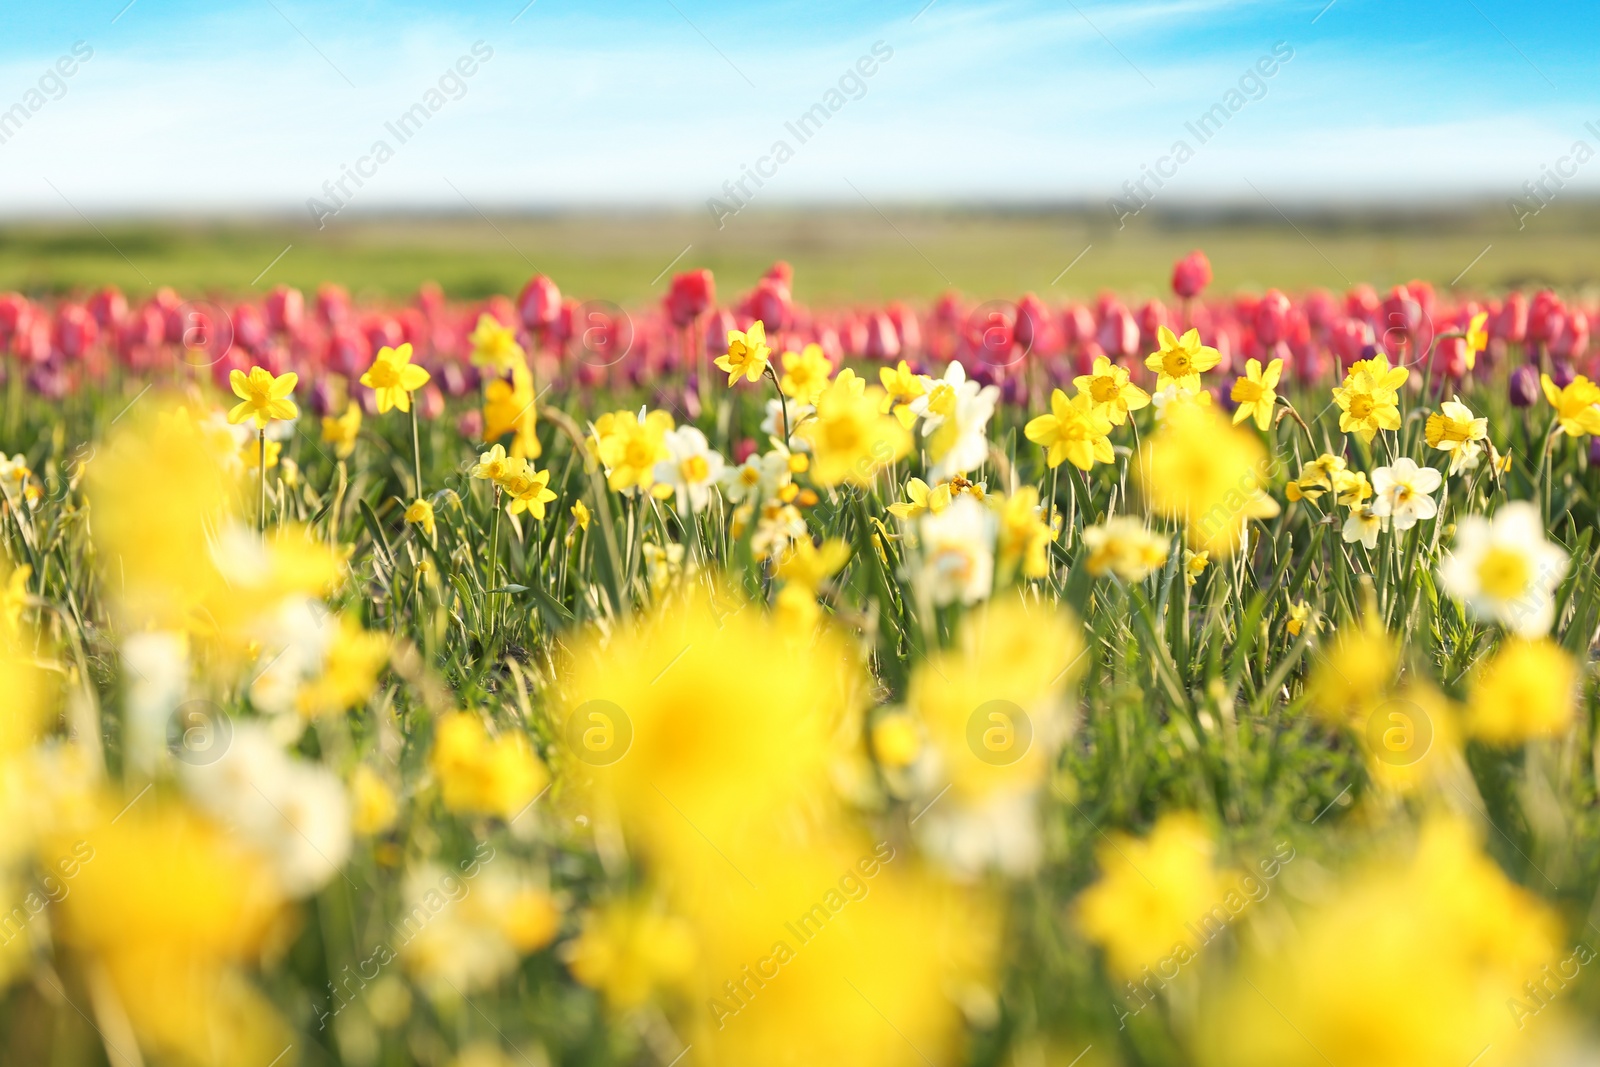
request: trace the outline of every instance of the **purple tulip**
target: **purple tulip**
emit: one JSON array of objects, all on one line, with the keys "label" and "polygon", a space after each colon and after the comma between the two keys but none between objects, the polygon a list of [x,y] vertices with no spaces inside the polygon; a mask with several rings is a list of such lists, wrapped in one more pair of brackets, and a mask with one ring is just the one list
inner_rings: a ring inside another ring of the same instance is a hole
[{"label": "purple tulip", "polygon": [[1511,372],[1509,383],[1509,398],[1512,406],[1526,408],[1536,403],[1541,393],[1539,374],[1532,364],[1523,364]]}]

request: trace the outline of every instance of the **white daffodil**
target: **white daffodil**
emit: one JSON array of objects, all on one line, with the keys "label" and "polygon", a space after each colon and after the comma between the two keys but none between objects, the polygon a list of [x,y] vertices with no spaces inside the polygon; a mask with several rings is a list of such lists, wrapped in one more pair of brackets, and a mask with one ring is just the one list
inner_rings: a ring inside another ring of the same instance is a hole
[{"label": "white daffodil", "polygon": [[807,536],[807,529],[804,518],[795,506],[770,499],[764,506],[751,541],[752,553],[757,560],[781,558],[797,538]]},{"label": "white daffodil", "polygon": [[997,520],[993,512],[968,494],[962,494],[940,513],[929,513],[921,519],[917,529],[923,564],[916,580],[933,603],[941,606],[956,602],[972,604],[988,596],[992,587]]},{"label": "white daffodil", "polygon": [[1174,407],[1189,404],[1204,407],[1211,406],[1213,399],[1210,392],[1203,390],[1196,392],[1181,388],[1175,382],[1151,394],[1152,406],[1157,421],[1163,421]]},{"label": "white daffodil", "polygon": [[[796,429],[808,418],[815,414],[815,406],[789,400],[786,405],[787,429],[789,437],[788,449],[795,452],[810,452],[810,443],[806,439],[795,435]],[[775,398],[766,400],[766,415],[760,426],[761,430],[775,445],[781,443],[781,431],[785,418],[785,409],[782,402]]]},{"label": "white daffodil", "polygon": [[1458,523],[1454,548],[1440,566],[1440,579],[1444,589],[1480,618],[1496,621],[1517,635],[1531,639],[1548,633],[1554,621],[1554,593],[1568,569],[1569,557],[1565,551],[1546,540],[1539,508],[1528,502],[1512,502],[1502,507],[1491,519],[1474,515]]},{"label": "white daffodil", "polygon": [[1351,510],[1342,529],[1343,540],[1348,543],[1361,542],[1369,551],[1375,549],[1378,536],[1388,522],[1388,516],[1377,512],[1374,505],[1355,505]]},{"label": "white daffodil", "polygon": [[792,481],[789,451],[781,448],[776,448],[765,454],[753,454],[737,467],[725,466],[720,481],[724,496],[735,505],[749,501],[756,503],[776,496],[783,487]]},{"label": "white daffodil", "polygon": [[924,420],[923,435],[928,438],[928,453],[932,462],[928,473],[937,481],[944,481],[977,469],[987,460],[989,448],[986,431],[999,398],[999,388],[993,385],[981,387],[976,382],[963,381],[955,387],[949,411],[935,422]]},{"label": "white daffodil", "polygon": [[1433,468],[1420,466],[1408,457],[1401,457],[1389,466],[1376,468],[1372,473],[1372,484],[1375,494],[1372,510],[1376,515],[1390,517],[1396,530],[1409,530],[1419,521],[1434,517],[1437,513],[1437,504],[1431,495],[1442,485],[1442,475]]},{"label": "white daffodil", "polygon": [[318,764],[290,758],[260,723],[235,723],[224,752],[211,763],[186,763],[182,773],[184,785],[199,805],[224,825],[243,836],[272,862],[279,883],[290,896],[308,896],[332,879],[347,858],[350,848],[350,810],[344,788],[332,772]]},{"label": "white daffodil", "polygon": [[723,457],[710,447],[704,433],[690,425],[666,432],[663,439],[670,456],[656,464],[654,476],[657,483],[672,487],[675,493],[677,508],[700,512],[706,507],[711,489],[721,478],[724,467]]}]

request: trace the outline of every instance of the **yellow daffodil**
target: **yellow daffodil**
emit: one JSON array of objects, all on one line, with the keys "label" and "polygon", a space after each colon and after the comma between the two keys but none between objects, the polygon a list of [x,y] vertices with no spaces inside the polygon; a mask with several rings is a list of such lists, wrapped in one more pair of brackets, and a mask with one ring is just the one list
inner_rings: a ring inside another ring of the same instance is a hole
[{"label": "yellow daffodil", "polygon": [[452,811],[469,814],[487,814],[509,819],[519,814],[542,791],[550,777],[524,734],[509,731],[491,739],[480,716],[470,713],[451,713],[440,718],[435,726],[433,747],[428,761],[440,785],[445,806]]},{"label": "yellow daffodil", "polygon": [[591,440],[596,456],[606,471],[608,484],[615,491],[641,490],[649,491],[655,483],[656,463],[671,457],[665,435],[674,428],[674,421],[668,412],[655,411],[644,414],[624,410],[603,414],[595,421]]},{"label": "yellow daffodil", "polygon": [[1464,363],[1468,371],[1474,369],[1477,355],[1486,349],[1489,339],[1486,324],[1488,317],[1487,312],[1479,312],[1472,317],[1464,332],[1466,344]]},{"label": "yellow daffodil", "polygon": [[827,359],[820,345],[813,343],[805,346],[801,353],[785,352],[781,358],[783,373],[780,379],[780,388],[783,393],[802,404],[812,404],[828,385],[833,369],[833,363]]},{"label": "yellow daffodil", "polygon": [[1189,406],[1171,411],[1158,432],[1146,442],[1137,467],[1141,487],[1154,512],[1183,521],[1191,549],[1211,551],[1213,557],[1226,558],[1241,548],[1249,520],[1276,516],[1280,507],[1264,490],[1272,467],[1258,436],[1230,424],[1212,408]]},{"label": "yellow daffodil", "polygon": [[831,487],[846,482],[858,485],[869,485],[878,470],[907,454],[912,446],[911,434],[898,419],[880,413],[881,390],[876,387],[867,390],[859,377],[841,373],[818,398],[816,416],[799,427],[797,434],[810,443],[814,457],[811,474],[819,485]]},{"label": "yellow daffodil", "polygon": [[303,685],[295,697],[296,710],[305,718],[336,714],[361,707],[373,693],[379,675],[388,662],[390,653],[390,640],[387,634],[364,630],[353,617],[341,614],[332,639],[327,646],[322,673],[314,680]]},{"label": "yellow daffodil", "polygon": [[952,498],[952,489],[949,482],[930,488],[921,478],[911,478],[904,487],[907,501],[890,504],[888,510],[897,518],[911,520],[928,513],[938,514],[950,505]]},{"label": "yellow daffodil", "polygon": [[1180,339],[1166,326],[1159,326],[1158,331],[1159,350],[1146,358],[1146,368],[1159,374],[1156,386],[1158,392],[1174,384],[1179,390],[1195,393],[1201,392],[1200,373],[1214,368],[1220,361],[1220,354],[1217,349],[1202,345],[1198,329],[1190,329]]},{"label": "yellow daffodil", "polygon": [[239,455],[244,468],[253,471],[259,467],[262,461],[261,453],[265,451],[265,465],[269,470],[278,465],[282,450],[282,443],[276,440],[267,439],[263,442],[248,441],[241,447]]},{"label": "yellow daffodil", "polygon": [[427,499],[416,499],[407,509],[404,515],[404,520],[409,524],[420,526],[426,536],[431,538],[434,534],[436,522],[433,505]]},{"label": "yellow daffodil", "polygon": [[1089,396],[1095,413],[1107,419],[1116,427],[1126,423],[1130,411],[1142,409],[1151,403],[1150,394],[1131,384],[1127,370],[1114,364],[1106,356],[1096,356],[1090,374],[1074,377],[1074,385],[1078,392]]},{"label": "yellow daffodil", "polygon": [[1209,551],[1196,552],[1185,549],[1184,556],[1184,572],[1186,584],[1191,587],[1195,585],[1199,577],[1205,570],[1209,564]]},{"label": "yellow daffodil", "polygon": [[1340,428],[1342,432],[1353,434],[1369,445],[1379,430],[1397,430],[1401,424],[1398,406],[1398,390],[1409,377],[1409,368],[1390,366],[1386,354],[1380,352],[1370,359],[1359,361],[1352,365],[1342,385],[1333,389],[1333,397],[1341,410]]},{"label": "yellow daffodil", "polygon": [[508,514],[515,515],[527,511],[535,521],[545,518],[545,504],[557,498],[557,494],[548,488],[550,471],[535,471],[525,460],[515,460],[504,484],[509,498],[507,509]]},{"label": "yellow daffodil", "polygon": [[928,380],[925,376],[913,373],[905,360],[900,360],[895,368],[879,367],[879,376],[885,393],[879,405],[882,413],[892,413],[908,429],[916,419],[916,413],[912,407],[913,402],[927,393]]},{"label": "yellow daffodil", "polygon": [[592,521],[591,511],[582,500],[576,500],[570,509],[570,513],[574,522],[579,530],[587,531]]},{"label": "yellow daffodil", "polygon": [[373,389],[379,413],[385,413],[392,409],[409,412],[411,403],[410,394],[428,383],[431,377],[425,369],[411,363],[413,351],[411,344],[405,343],[396,348],[382,347],[376,355],[373,364],[359,379],[360,384]]},{"label": "yellow daffodil", "polygon": [[1558,388],[1548,375],[1541,375],[1541,384],[1546,400],[1555,409],[1561,432],[1569,436],[1593,435],[1600,434],[1600,386],[1580,374],[1565,388]]},{"label": "yellow daffodil", "polygon": [[850,557],[850,549],[844,542],[837,539],[827,539],[819,548],[805,537],[795,542],[776,568],[775,577],[814,596],[821,584],[843,567]]},{"label": "yellow daffodil", "polygon": [[511,368],[511,380],[495,379],[485,387],[484,414],[484,436],[486,441],[494,441],[508,433],[514,433],[510,456],[536,460],[543,451],[536,435],[537,399],[533,389],[532,376],[525,364],[518,362]]},{"label": "yellow daffodil", "polygon": [[1289,616],[1286,626],[1287,631],[1291,636],[1298,637],[1309,623],[1312,627],[1314,633],[1316,628],[1314,611],[1308,603],[1302,599],[1289,605]]},{"label": "yellow daffodil", "polygon": [[266,368],[252,367],[248,374],[236,369],[231,372],[229,378],[231,389],[241,402],[233,407],[228,414],[228,422],[237,424],[247,419],[253,419],[258,429],[264,429],[271,420],[290,420],[299,416],[298,408],[290,398],[298,380],[297,373],[291,372],[275,377]]},{"label": "yellow daffodil", "polygon": [[1425,439],[1428,446],[1450,453],[1452,474],[1465,465],[1474,465],[1481,447],[1479,443],[1487,439],[1487,418],[1477,418],[1458,398],[1441,403],[1441,412],[1427,416],[1425,427]]},{"label": "yellow daffodil", "polygon": [[28,601],[27,582],[32,573],[32,566],[24,564],[17,567],[11,572],[0,595],[0,637],[9,636],[14,637],[20,633],[22,613]]},{"label": "yellow daffodil", "polygon": [[644,1004],[656,990],[674,985],[686,977],[695,963],[695,942],[690,927],[681,919],[670,917],[637,903],[621,902],[584,915],[579,934],[566,948],[567,965],[579,983],[604,993],[607,1003],[621,1011]]},{"label": "yellow daffodil", "polygon": [[1008,498],[996,501],[1000,522],[997,540],[997,554],[1000,567],[1005,575],[1018,571],[1026,578],[1043,578],[1049,573],[1048,545],[1056,538],[1056,532],[1042,519],[1038,490],[1032,486],[1022,486]]},{"label": "yellow daffodil", "polygon": [[1270,429],[1277,397],[1276,390],[1282,371],[1282,359],[1272,359],[1264,371],[1259,360],[1252,358],[1247,361],[1245,376],[1236,380],[1231,391],[1231,398],[1238,405],[1233,415],[1233,423],[1237,424],[1253,417],[1258,428],[1263,431]]},{"label": "yellow daffodil", "polygon": [[1111,463],[1114,459],[1114,452],[1108,438],[1112,424],[1108,418],[1096,412],[1094,403],[1089,394],[1081,393],[1069,399],[1060,388],[1051,392],[1051,414],[1037,416],[1025,425],[1025,434],[1028,440],[1040,445],[1047,450],[1047,463],[1052,469],[1066,460],[1085,472],[1096,462]]},{"label": "yellow daffodil", "polygon": [[342,415],[336,416],[324,416],[321,420],[321,442],[333,445],[337,458],[344,459],[349,457],[354,451],[362,421],[362,412],[360,406],[354,401],[350,401]]},{"label": "yellow daffodil", "polygon": [[352,828],[359,834],[367,836],[383,833],[394,824],[398,811],[398,805],[393,791],[378,773],[365,764],[359,764],[351,777],[352,811]]},{"label": "yellow daffodil", "polygon": [[1571,656],[1548,637],[1531,640],[1512,638],[1472,675],[1466,730],[1472,735],[1495,744],[1517,744],[1532,738],[1556,736],[1565,731],[1575,716],[1579,669]]},{"label": "yellow daffodil", "polygon": [[1200,949],[1193,931],[1221,900],[1225,890],[1214,864],[1214,844],[1197,817],[1189,814],[1165,814],[1146,839],[1140,840],[1118,834],[1097,848],[1097,863],[1103,873],[1101,879],[1080,895],[1076,903],[1076,922],[1088,937],[1104,948],[1112,971],[1125,978],[1135,978],[1144,969],[1184,948],[1188,959]]},{"label": "yellow daffodil", "polygon": [[742,374],[749,382],[756,382],[767,369],[771,351],[766,342],[764,323],[757,319],[747,331],[730,330],[728,334],[728,352],[714,361],[716,366],[729,374],[728,385],[732,386]]},{"label": "yellow daffodil", "polygon": [[490,369],[498,373],[504,373],[525,364],[526,353],[516,339],[515,331],[501,324],[492,314],[482,313],[468,340],[472,346],[471,361],[473,365]]},{"label": "yellow daffodil", "polygon": [[470,475],[474,479],[485,480],[502,487],[514,465],[503,446],[497,443],[488,450],[480,454],[479,461],[471,468]]},{"label": "yellow daffodil", "polygon": [[901,710],[881,715],[873,722],[870,735],[872,752],[881,766],[892,769],[904,769],[915,762],[923,747],[921,732],[914,718]]},{"label": "yellow daffodil", "polygon": [[1336,489],[1337,480],[1346,470],[1348,462],[1342,457],[1324,453],[1303,468],[1298,478],[1288,483],[1286,487],[1286,494],[1291,501],[1302,499],[1317,500],[1323,493]]},{"label": "yellow daffodil", "polygon": [[1121,514],[1101,524],[1084,528],[1082,541],[1087,554],[1084,564],[1090,574],[1097,577],[1113,574],[1127,582],[1140,582],[1165,563],[1169,555],[1170,539],[1151,532],[1140,520]]}]

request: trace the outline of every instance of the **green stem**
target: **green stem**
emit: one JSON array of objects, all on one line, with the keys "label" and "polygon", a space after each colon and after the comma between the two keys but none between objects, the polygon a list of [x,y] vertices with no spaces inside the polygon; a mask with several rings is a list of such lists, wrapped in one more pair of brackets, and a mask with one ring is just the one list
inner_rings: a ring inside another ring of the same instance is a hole
[{"label": "green stem", "polygon": [[259,491],[258,531],[264,541],[265,538],[266,514],[266,447],[265,426],[258,428]]},{"label": "green stem", "polygon": [[790,427],[787,411],[786,399],[779,384],[775,371],[770,363],[766,368],[768,376],[773,384],[779,400],[782,419],[782,444],[786,451],[790,446]]},{"label": "green stem", "polygon": [[410,423],[413,448],[415,487],[415,499],[421,499],[423,492],[422,469],[420,454],[419,433],[415,399],[409,406]]},{"label": "green stem", "polygon": [[492,527],[491,544],[486,582],[485,615],[485,627],[490,634],[494,632],[495,611],[495,602],[493,593],[488,591],[497,587],[496,574],[498,566],[498,547],[501,519],[501,487],[497,484],[494,488],[494,519]]}]

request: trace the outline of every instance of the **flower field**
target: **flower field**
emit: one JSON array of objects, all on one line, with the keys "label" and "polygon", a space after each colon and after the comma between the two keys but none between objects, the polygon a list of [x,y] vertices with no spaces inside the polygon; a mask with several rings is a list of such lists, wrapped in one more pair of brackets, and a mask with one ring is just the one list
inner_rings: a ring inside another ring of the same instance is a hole
[{"label": "flower field", "polygon": [[457,302],[432,285],[394,306],[281,287],[257,301],[93,293],[50,301],[0,294],[0,812],[0,1063],[504,1067],[564,1064],[1455,1067],[1594,1061],[1600,853],[1596,545],[1600,404],[1591,297],[1550,291],[1471,296],[1416,282],[1387,291],[1215,293],[1204,253],[1177,262],[1167,300],[935,302],[810,308],[796,302],[787,263],[731,295],[705,269],[678,274],[657,307],[583,301],[537,275],[516,296]]}]

